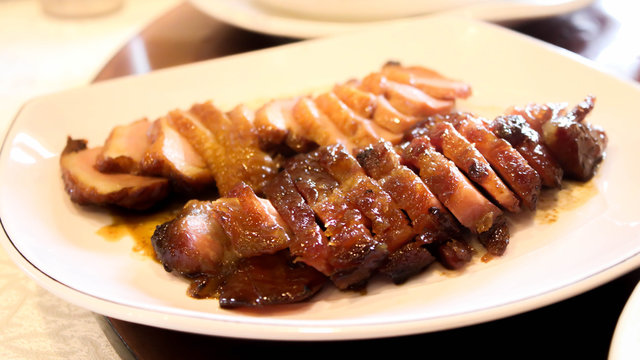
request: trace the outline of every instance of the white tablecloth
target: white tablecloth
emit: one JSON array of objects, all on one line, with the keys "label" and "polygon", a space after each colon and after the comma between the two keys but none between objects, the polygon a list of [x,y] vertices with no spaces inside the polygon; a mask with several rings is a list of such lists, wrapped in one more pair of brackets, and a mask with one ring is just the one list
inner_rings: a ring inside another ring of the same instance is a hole
[{"label": "white tablecloth", "polygon": [[[125,0],[123,7],[113,13],[98,17],[69,19],[55,18],[44,13],[36,0],[0,0],[0,131],[2,136],[24,102],[35,96],[88,84],[112,56],[134,35],[155,18],[178,4],[179,0]],[[95,314],[61,300],[40,287],[19,269],[9,258],[4,249],[0,246],[0,359],[117,359],[118,355],[108,341]]]}]

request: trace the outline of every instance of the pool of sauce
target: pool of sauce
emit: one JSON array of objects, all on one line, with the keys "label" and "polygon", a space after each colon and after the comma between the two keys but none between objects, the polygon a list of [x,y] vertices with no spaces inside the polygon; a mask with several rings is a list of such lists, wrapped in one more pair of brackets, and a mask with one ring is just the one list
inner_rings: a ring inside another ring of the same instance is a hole
[{"label": "pool of sauce", "polygon": [[151,242],[151,238],[157,226],[174,218],[176,213],[175,209],[167,209],[151,213],[111,213],[112,222],[108,225],[104,226],[97,231],[97,234],[108,241],[118,241],[126,237],[132,238],[134,242],[133,251],[142,255],[147,256],[155,260],[155,254]]},{"label": "pool of sauce", "polygon": [[538,200],[538,206],[535,215],[535,224],[551,224],[559,220],[560,214],[564,211],[568,211],[573,210],[582,206],[590,199],[597,194],[598,190],[594,181],[585,182],[571,181],[565,180],[562,184],[562,188],[558,190],[552,190],[550,189],[542,191]]}]

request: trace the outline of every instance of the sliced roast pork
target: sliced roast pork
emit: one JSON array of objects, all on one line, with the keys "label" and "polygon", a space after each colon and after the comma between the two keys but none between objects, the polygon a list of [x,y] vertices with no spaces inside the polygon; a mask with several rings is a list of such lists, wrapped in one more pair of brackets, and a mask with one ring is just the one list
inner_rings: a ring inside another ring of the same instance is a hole
[{"label": "sliced roast pork", "polygon": [[68,138],[67,143],[60,157],[60,165],[65,189],[73,202],[83,205],[118,206],[130,209],[142,210],[150,208],[166,198],[169,193],[169,184],[167,179],[128,174],[110,173],[102,173],[95,168],[96,161],[102,152],[102,147],[87,148],[87,141]]}]

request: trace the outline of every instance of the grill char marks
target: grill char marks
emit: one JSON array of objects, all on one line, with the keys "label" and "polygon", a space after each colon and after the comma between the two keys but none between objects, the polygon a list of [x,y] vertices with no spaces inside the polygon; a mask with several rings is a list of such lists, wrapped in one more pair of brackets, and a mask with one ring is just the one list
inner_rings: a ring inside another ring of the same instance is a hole
[{"label": "grill char marks", "polygon": [[473,144],[520,199],[525,207],[531,210],[536,208],[538,196],[541,189],[541,181],[540,176],[529,164],[518,151],[511,146],[507,141],[498,137],[488,129],[485,122],[481,119],[465,113],[457,113],[437,118],[451,122],[454,127],[469,141]]},{"label": "grill char marks", "polygon": [[322,166],[319,161],[319,155],[316,151],[308,154],[297,155],[286,164],[285,169],[290,175],[297,189],[320,221],[325,234],[328,238],[328,262],[332,272],[330,277],[336,286],[341,289],[357,288],[363,286],[369,278],[386,258],[388,254],[387,244],[375,239],[368,227],[368,219],[354,206],[348,200],[345,190]]},{"label": "grill char marks", "polygon": [[328,173],[332,175],[339,183],[341,189],[350,203],[356,208],[369,220],[371,230],[375,238],[387,245],[389,252],[394,252],[410,240],[415,234],[410,226],[407,218],[389,194],[381,188],[377,182],[366,174],[364,170],[353,156],[346,151],[344,147],[339,146],[323,147],[318,150],[320,163]]},{"label": "grill char marks", "polygon": [[407,143],[403,144],[403,159],[418,169],[420,176],[427,186],[438,198],[443,205],[448,208],[461,224],[476,234],[482,233],[489,230],[494,224],[498,217],[502,215],[502,211],[482,195],[459,170],[454,163],[435,150],[428,137],[422,136],[413,139]]},{"label": "grill char marks", "polygon": [[584,122],[585,117],[590,113],[594,106],[595,98],[588,97],[565,114],[551,119],[542,125],[544,140],[566,173],[567,177],[582,181],[590,180],[595,173],[597,167],[603,158],[608,139],[604,131],[600,128]]},{"label": "grill char marks", "polygon": [[407,215],[416,234],[429,233],[429,238],[442,239],[461,236],[461,230],[458,223],[449,212],[429,189],[415,172],[401,163],[401,157],[390,144],[385,142],[381,142],[369,146],[358,153],[357,159],[368,175],[377,181],[385,192],[386,191]]},{"label": "grill char marks", "polygon": [[495,200],[505,209],[512,212],[516,212],[520,210],[520,201],[495,172],[492,167],[483,155],[478,151],[477,147],[460,134],[451,123],[445,122],[426,122],[422,127],[413,131],[416,135],[422,132],[426,133],[429,137],[433,146],[446,157],[454,162],[467,176],[471,180],[479,185]]},{"label": "grill char marks", "polygon": [[509,115],[498,117],[492,121],[489,127],[497,136],[509,142],[527,161],[541,177],[542,185],[552,188],[556,188],[560,186],[563,176],[563,170],[553,156],[550,151],[544,143],[540,135],[534,130],[530,126],[521,115]]}]

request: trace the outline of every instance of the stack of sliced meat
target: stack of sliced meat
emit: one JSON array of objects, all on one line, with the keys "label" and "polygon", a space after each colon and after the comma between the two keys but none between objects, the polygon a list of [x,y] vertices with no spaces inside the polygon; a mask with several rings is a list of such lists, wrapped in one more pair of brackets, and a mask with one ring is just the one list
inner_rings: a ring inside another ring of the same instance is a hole
[{"label": "stack of sliced meat", "polygon": [[253,306],[304,301],[317,292],[328,281],[342,290],[363,288],[374,274],[382,274],[401,284],[436,261],[453,270],[468,264],[474,251],[470,241],[475,236],[490,255],[501,256],[509,243],[508,212],[534,211],[542,187],[559,187],[563,178],[590,180],[603,157],[607,139],[604,131],[583,121],[595,104],[592,96],[572,109],[556,104],[534,104],[510,109],[492,121],[454,109],[456,99],[471,96],[470,86],[424,68],[390,63],[364,78],[335,85],[331,90],[312,96],[273,100],[254,111],[242,105],[224,113],[209,102],[195,105],[187,111],[176,110],[152,122],[143,120],[114,129],[103,147],[88,149],[84,141],[69,139],[60,161],[66,188],[73,200],[81,204],[115,205],[139,209],[148,208],[173,192],[196,196],[209,189],[218,189],[215,200],[190,200],[173,220],[158,226],[152,240],[158,260],[169,270],[193,280],[191,294],[197,297],[218,297],[222,307]]}]

